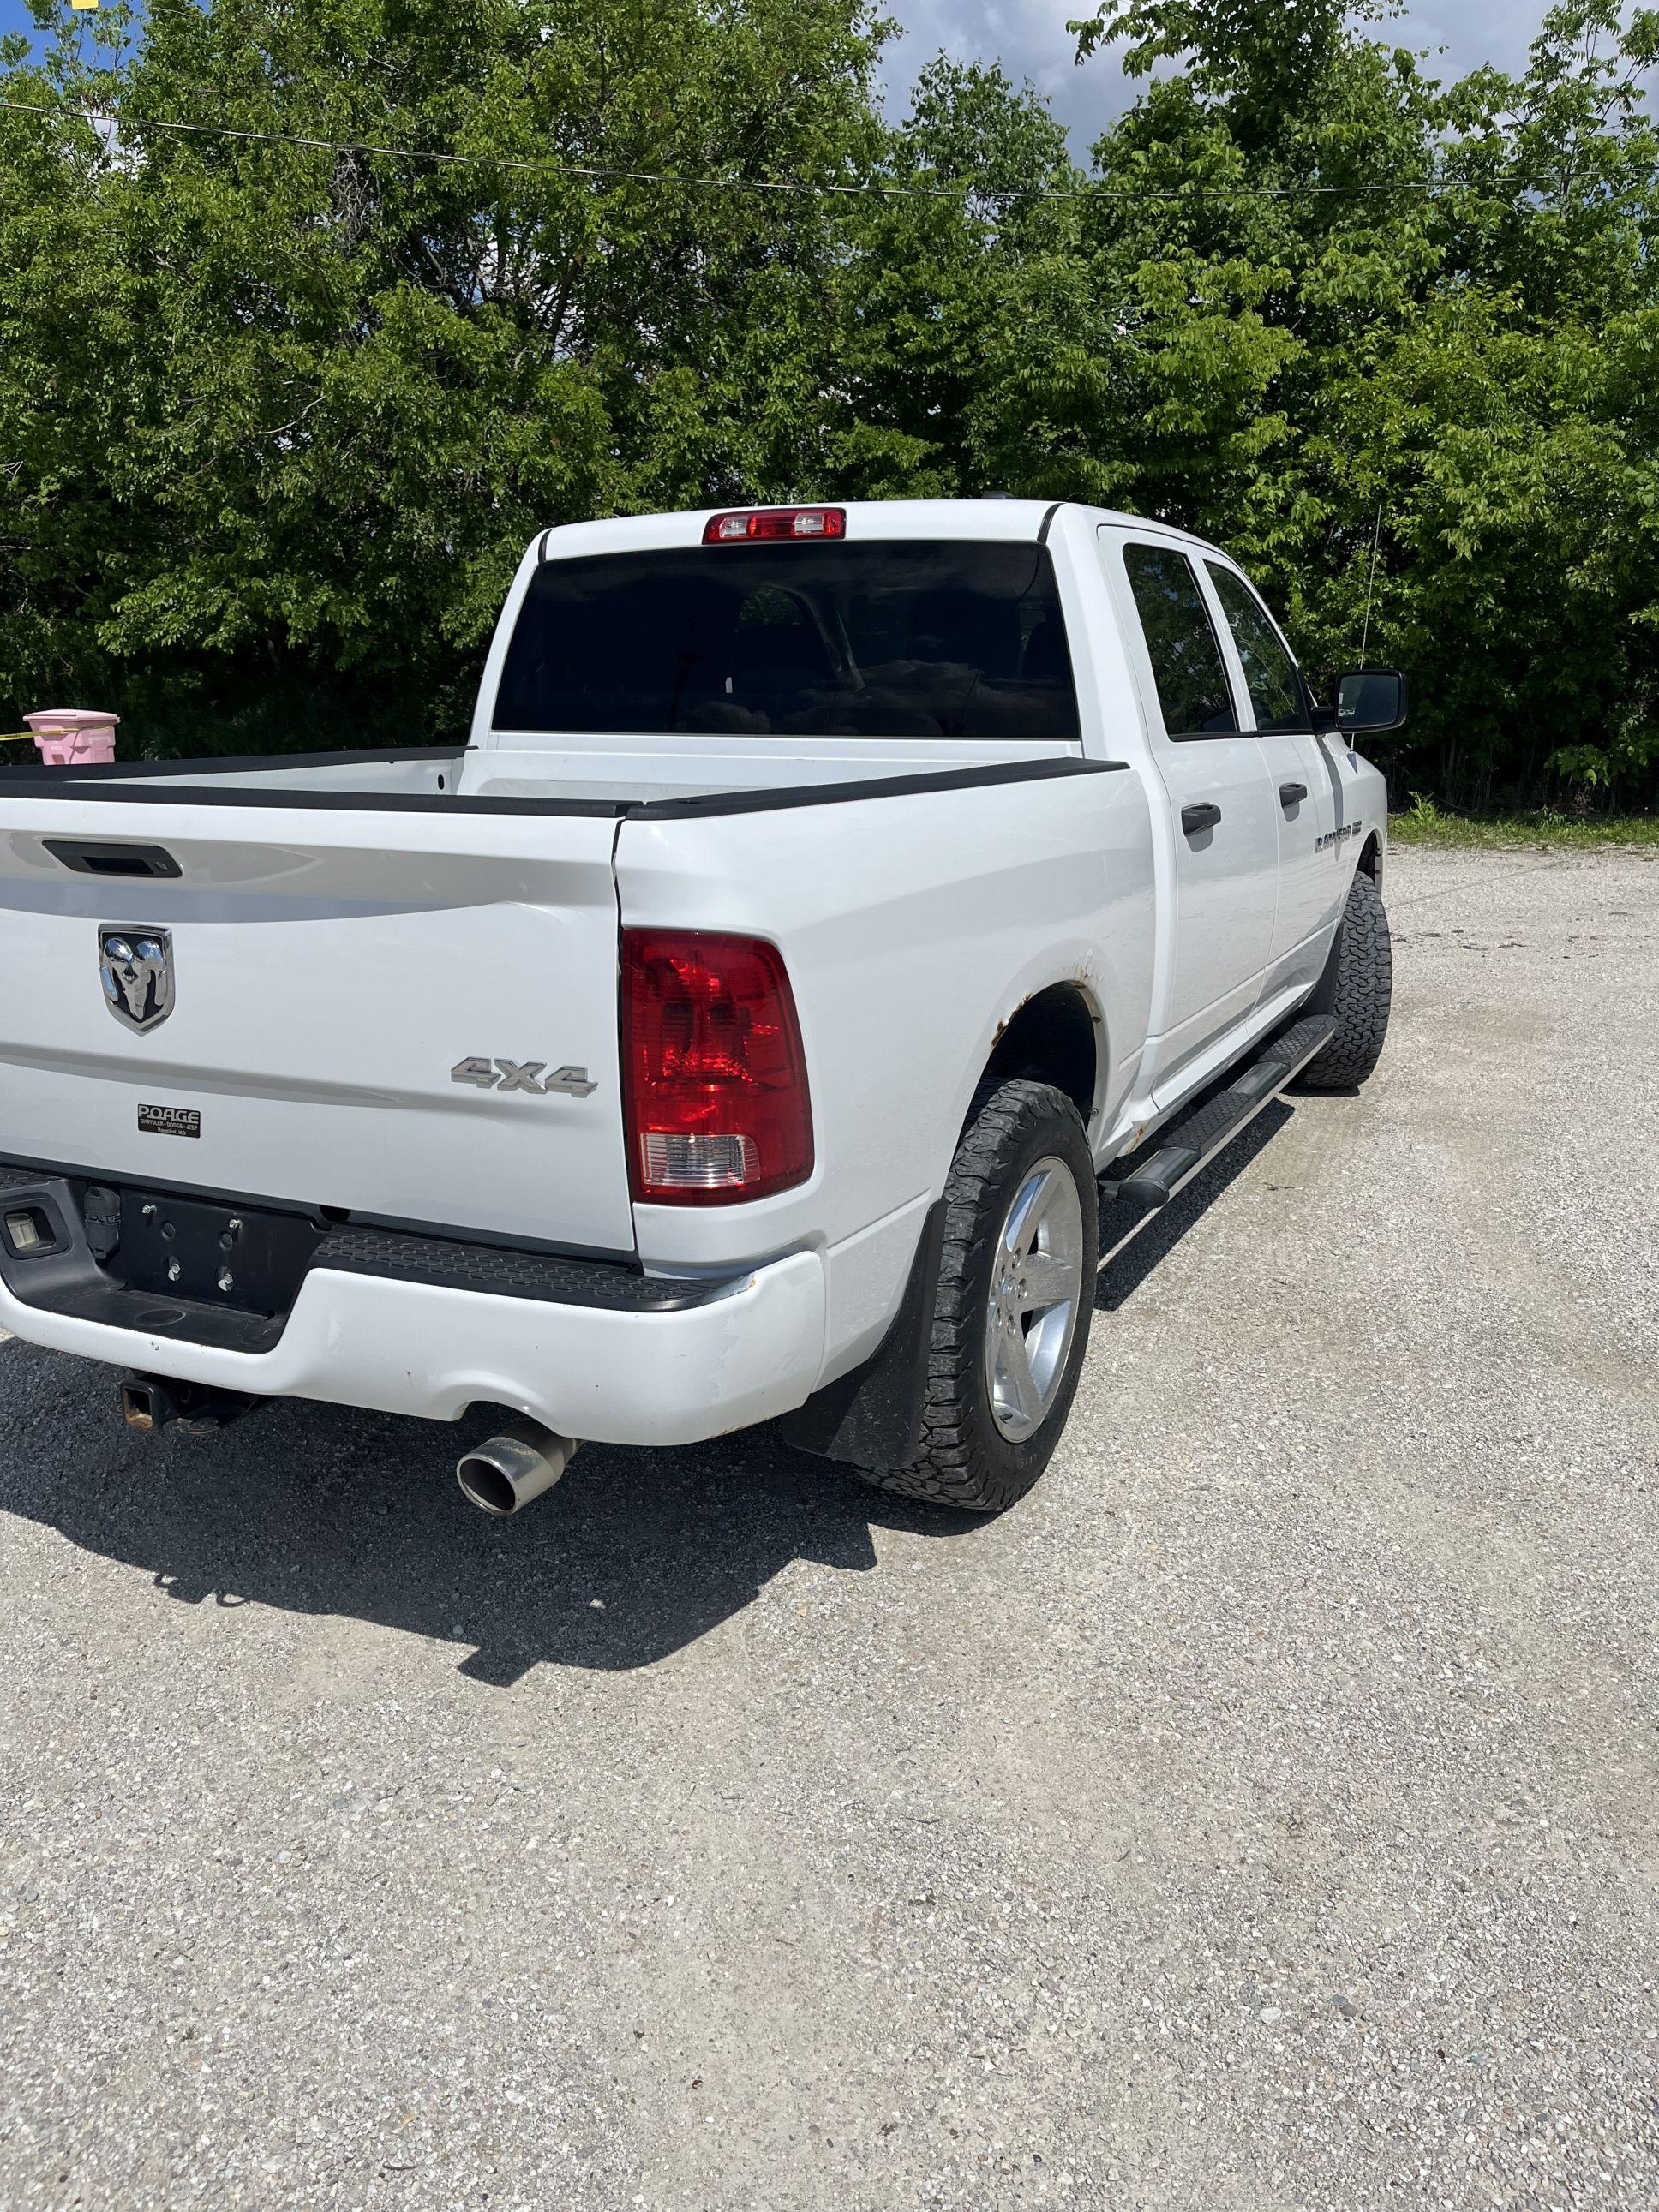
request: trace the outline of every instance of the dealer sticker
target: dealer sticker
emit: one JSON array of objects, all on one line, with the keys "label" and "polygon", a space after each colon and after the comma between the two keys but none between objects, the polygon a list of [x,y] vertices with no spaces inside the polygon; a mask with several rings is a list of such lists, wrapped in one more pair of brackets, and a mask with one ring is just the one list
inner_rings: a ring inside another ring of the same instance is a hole
[{"label": "dealer sticker", "polygon": [[137,1109],[139,1133],[199,1139],[201,1133],[201,1115],[199,1110],[140,1103]]}]

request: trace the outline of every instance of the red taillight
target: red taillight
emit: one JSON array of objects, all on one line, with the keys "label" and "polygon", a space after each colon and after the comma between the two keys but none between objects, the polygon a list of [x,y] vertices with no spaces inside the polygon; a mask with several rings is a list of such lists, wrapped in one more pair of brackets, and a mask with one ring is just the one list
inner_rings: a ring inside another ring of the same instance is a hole
[{"label": "red taillight", "polygon": [[804,1055],[791,988],[779,952],[765,941],[725,934],[632,930],[623,933],[623,1058],[631,1186],[636,1199],[656,1203],[712,1204],[758,1198],[801,1182],[811,1173],[813,1159],[811,1121]]},{"label": "red taillight", "polygon": [[761,541],[840,539],[846,535],[846,510],[837,507],[803,507],[735,511],[713,516],[706,526],[702,538],[705,544],[728,544]]}]

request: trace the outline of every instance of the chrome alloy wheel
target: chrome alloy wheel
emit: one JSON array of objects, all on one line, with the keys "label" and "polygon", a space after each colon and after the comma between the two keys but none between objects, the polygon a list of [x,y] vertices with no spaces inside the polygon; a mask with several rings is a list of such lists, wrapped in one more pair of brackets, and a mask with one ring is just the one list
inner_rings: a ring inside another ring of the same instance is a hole
[{"label": "chrome alloy wheel", "polygon": [[986,1330],[985,1372],[990,1409],[998,1431],[1011,1443],[1024,1443],[1038,1431],[1060,1392],[1084,1294],[1083,1215],[1080,1198],[1070,1170],[1060,1158],[1048,1156],[1032,1166],[1014,1196],[994,1250]]}]

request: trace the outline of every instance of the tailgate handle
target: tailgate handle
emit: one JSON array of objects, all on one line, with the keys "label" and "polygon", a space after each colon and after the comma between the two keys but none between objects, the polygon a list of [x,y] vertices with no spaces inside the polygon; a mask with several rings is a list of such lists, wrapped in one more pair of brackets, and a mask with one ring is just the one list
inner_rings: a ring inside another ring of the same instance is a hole
[{"label": "tailgate handle", "polygon": [[178,878],[182,873],[179,863],[160,846],[125,844],[94,841],[83,842],[58,839],[44,839],[45,848],[65,867],[93,876],[131,878]]}]

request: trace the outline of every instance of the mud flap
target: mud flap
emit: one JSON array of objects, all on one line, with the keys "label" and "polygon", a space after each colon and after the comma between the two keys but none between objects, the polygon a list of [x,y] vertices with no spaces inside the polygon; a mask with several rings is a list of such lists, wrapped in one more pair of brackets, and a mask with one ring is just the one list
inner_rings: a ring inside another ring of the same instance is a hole
[{"label": "mud flap", "polygon": [[786,1442],[805,1451],[868,1469],[888,1472],[907,1466],[921,1449],[930,1344],[943,1246],[945,1202],[941,1198],[927,1214],[899,1310],[879,1348],[863,1364],[812,1395],[799,1409],[780,1418],[775,1427]]}]

